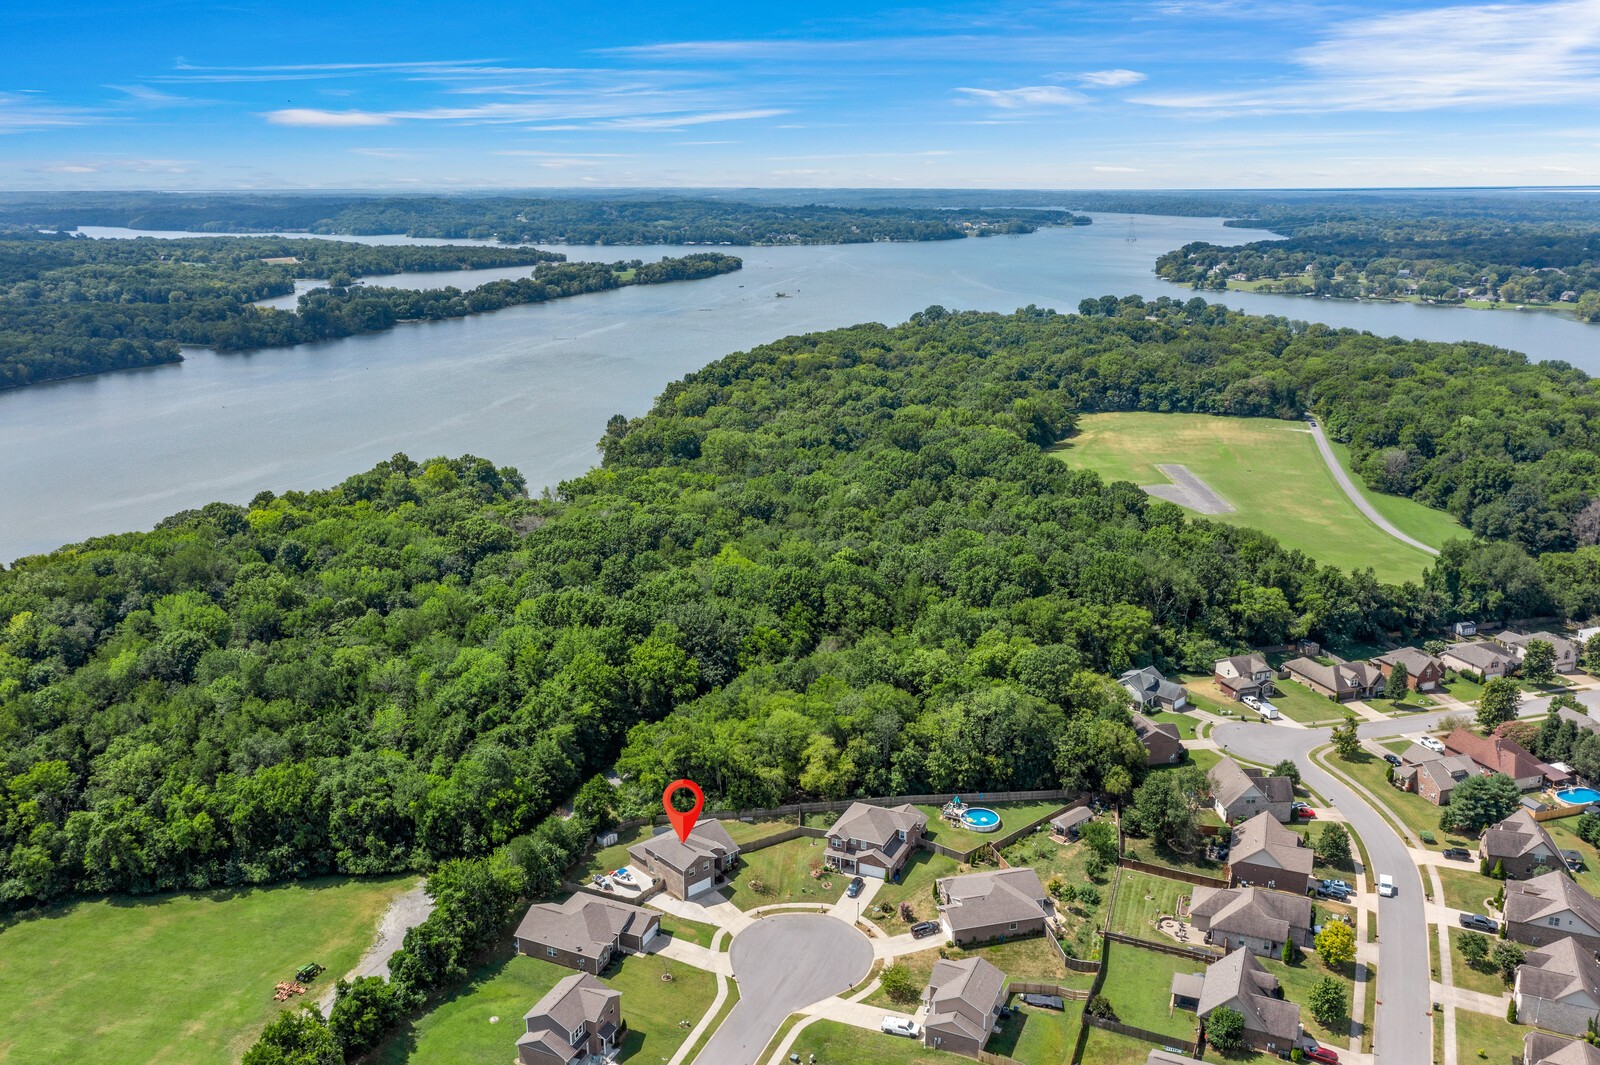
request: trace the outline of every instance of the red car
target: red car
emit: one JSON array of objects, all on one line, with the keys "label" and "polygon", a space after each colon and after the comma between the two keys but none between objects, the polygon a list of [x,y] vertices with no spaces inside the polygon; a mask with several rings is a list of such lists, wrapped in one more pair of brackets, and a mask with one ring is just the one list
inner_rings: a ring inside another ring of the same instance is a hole
[{"label": "red car", "polygon": [[1317,816],[1316,810],[1303,803],[1296,802],[1293,806],[1293,810],[1299,819],[1315,819]]},{"label": "red car", "polygon": [[1305,1051],[1306,1060],[1322,1063],[1326,1065],[1337,1065],[1339,1060],[1337,1054],[1332,1050],[1321,1045]]}]

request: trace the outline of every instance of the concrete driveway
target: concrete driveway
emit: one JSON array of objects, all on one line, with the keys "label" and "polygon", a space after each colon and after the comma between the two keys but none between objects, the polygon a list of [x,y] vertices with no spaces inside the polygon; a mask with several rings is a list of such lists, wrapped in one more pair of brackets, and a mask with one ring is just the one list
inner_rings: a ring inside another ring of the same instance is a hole
[{"label": "concrete driveway", "polygon": [[861,915],[869,910],[874,897],[884,885],[885,881],[878,878],[863,878],[863,890],[857,898],[851,899],[844,891],[828,912],[834,918],[853,925]]},{"label": "concrete driveway", "polygon": [[740,999],[695,1060],[697,1065],[753,1065],[783,1021],[792,1013],[827,998],[841,994],[868,975],[875,955],[867,937],[850,925],[821,913],[817,914],[775,914],[755,922],[735,936],[728,954],[739,986]]}]

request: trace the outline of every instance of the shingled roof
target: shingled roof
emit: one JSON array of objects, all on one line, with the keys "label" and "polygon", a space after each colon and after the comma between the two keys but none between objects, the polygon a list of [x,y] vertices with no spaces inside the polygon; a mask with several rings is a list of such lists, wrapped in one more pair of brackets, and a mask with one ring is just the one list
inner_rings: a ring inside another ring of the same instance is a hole
[{"label": "shingled roof", "polygon": [[516,1041],[519,1047],[530,1044],[559,1061],[569,1061],[574,1053],[569,1034],[587,1025],[597,1025],[610,1001],[621,997],[621,993],[609,987],[591,975],[581,972],[561,980],[525,1014],[525,1026],[529,1029]]},{"label": "shingled roof", "polygon": [[1505,885],[1504,916],[1508,923],[1535,923],[1544,921],[1549,917],[1569,910],[1592,929],[1600,930],[1600,903],[1581,888],[1563,871],[1554,871],[1523,881],[1507,881]]},{"label": "shingled roof", "polygon": [[1216,888],[1197,886],[1194,890],[1190,917],[1207,919],[1209,930],[1281,943],[1291,938],[1290,929],[1311,930],[1311,900],[1305,896],[1251,887],[1241,888]]},{"label": "shingled roof", "polygon": [[1600,1048],[1595,1047],[1582,1040],[1567,1038],[1544,1032],[1533,1031],[1525,1034],[1523,1048],[1523,1060],[1526,1065],[1600,1065]]},{"label": "shingled roof", "polygon": [[933,967],[924,997],[929,1009],[924,1025],[933,1030],[952,1030],[976,1040],[980,1046],[988,1039],[991,1017],[1004,998],[1005,974],[986,959],[972,957],[956,961],[941,959]]},{"label": "shingled roof", "polygon": [[1553,839],[1540,823],[1535,820],[1527,809],[1520,809],[1503,820],[1489,827],[1482,840],[1483,854],[1490,859],[1519,858],[1537,852],[1542,846],[1546,854],[1553,860],[1559,859],[1560,851]]},{"label": "shingled roof", "polygon": [[1241,947],[1213,964],[1205,971],[1197,1011],[1203,1018],[1222,1005],[1234,1005],[1243,1015],[1246,1028],[1291,1043],[1300,1033],[1299,1007],[1291,1002],[1273,996],[1280,984],[1256,959],[1248,948]]},{"label": "shingled roof", "polygon": [[1311,658],[1301,657],[1285,663],[1283,668],[1288,672],[1302,676],[1326,689],[1342,694],[1369,690],[1383,681],[1381,670],[1367,662],[1343,662],[1325,665]]},{"label": "shingled roof", "polygon": [[962,931],[1036,919],[1051,912],[1052,906],[1042,885],[1033,869],[1026,867],[973,873],[936,880],[936,894],[941,901],[939,908],[953,934]]},{"label": "shingled roof", "polygon": [[1516,985],[1517,993],[1548,1000],[1560,1000],[1576,994],[1600,999],[1600,963],[1596,962],[1593,952],[1570,937],[1563,937],[1548,946],[1526,952],[1524,964],[1517,970]]},{"label": "shingled roof", "polygon": [[517,939],[554,947],[593,960],[625,932],[640,937],[656,915],[640,907],[579,892],[563,903],[542,903],[531,906],[518,926],[515,935]]},{"label": "shingled roof", "polygon": [[1489,771],[1502,773],[1514,780],[1542,776],[1541,763],[1517,742],[1503,736],[1480,736],[1468,729],[1460,728],[1449,734],[1443,742],[1448,751],[1466,756]]},{"label": "shingled roof", "polygon": [[1231,842],[1230,862],[1234,864],[1247,863],[1274,867],[1310,876],[1314,863],[1314,852],[1312,848],[1301,846],[1299,836],[1282,826],[1270,812],[1264,812],[1241,823],[1234,831]]},{"label": "shingled roof", "polygon": [[659,863],[680,873],[686,871],[701,859],[726,856],[737,852],[737,846],[719,820],[710,819],[699,822],[683,842],[671,831],[663,832],[629,848],[630,855],[639,852],[648,853]]}]

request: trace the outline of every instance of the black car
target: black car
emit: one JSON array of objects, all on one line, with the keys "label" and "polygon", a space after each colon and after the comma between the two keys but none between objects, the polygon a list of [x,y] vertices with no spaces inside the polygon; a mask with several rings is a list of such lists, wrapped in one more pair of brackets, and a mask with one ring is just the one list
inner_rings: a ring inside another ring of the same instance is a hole
[{"label": "black car", "polygon": [[862,877],[858,876],[851,881],[846,890],[847,897],[852,898],[857,898],[864,889],[865,884]]},{"label": "black car", "polygon": [[939,932],[941,927],[938,922],[928,921],[923,921],[912,925],[910,931],[914,938],[924,938]]},{"label": "black car", "polygon": [[1383,755],[1383,759],[1391,765],[1397,767],[1401,766],[1401,761],[1399,757],[1392,753],[1387,753]]},{"label": "black car", "polygon": [[1465,861],[1471,861],[1475,859],[1473,855],[1468,849],[1456,847],[1458,848],[1448,848],[1443,851],[1443,856],[1447,859]]}]

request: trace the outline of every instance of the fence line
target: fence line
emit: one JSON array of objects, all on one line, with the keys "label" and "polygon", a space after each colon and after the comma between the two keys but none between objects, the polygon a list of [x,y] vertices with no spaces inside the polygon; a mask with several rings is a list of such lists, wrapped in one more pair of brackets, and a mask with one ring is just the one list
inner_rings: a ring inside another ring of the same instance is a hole
[{"label": "fence line", "polygon": [[[723,819],[767,818],[814,813],[841,812],[857,802],[878,806],[895,806],[905,804],[943,804],[952,797],[952,793],[939,793],[862,798],[858,799],[790,804],[769,808],[756,808],[737,810],[708,810],[701,813],[701,819]],[[1062,789],[1042,789],[1040,790],[972,793],[969,797],[977,802],[1006,802],[1066,799],[1078,796],[1079,792]],[[618,822],[616,829],[622,830],[667,823],[664,813],[646,818],[629,819]]]},{"label": "fence line", "polygon": [[1104,937],[1113,942],[1117,942],[1160,953],[1188,958],[1209,964],[1221,958],[1221,953],[1198,948],[1158,942],[1121,933],[1107,932]]},{"label": "fence line", "polygon": [[740,854],[751,853],[798,838],[825,838],[826,834],[823,830],[799,825],[739,846]]},{"label": "fence line", "polygon": [[1056,996],[1064,999],[1085,1000],[1089,997],[1089,992],[1083,989],[1067,988],[1053,984],[1020,982],[1012,981],[1007,986],[1010,993],[1017,994],[1028,994]]},{"label": "fence line", "polygon": [[986,1051],[979,1050],[977,1060],[984,1065],[1021,1065],[1021,1063],[1011,1058],[993,1054]]},{"label": "fence line", "polygon": [[1584,812],[1586,806],[1580,805],[1573,806],[1557,806],[1550,809],[1532,812],[1533,819],[1540,822],[1580,815]]},{"label": "fence line", "polygon": [[1141,861],[1124,856],[1119,859],[1119,865],[1133,870],[1176,880],[1193,885],[1224,888],[1228,887],[1228,880],[1201,874],[1188,872]]},{"label": "fence line", "polygon": [[1195,1040],[1181,1040],[1165,1034],[1159,1033],[1114,1021],[1092,1016],[1086,1012],[1084,1016],[1085,1024],[1126,1035],[1163,1047],[1173,1047],[1188,1055],[1193,1055],[1199,1046]]}]

